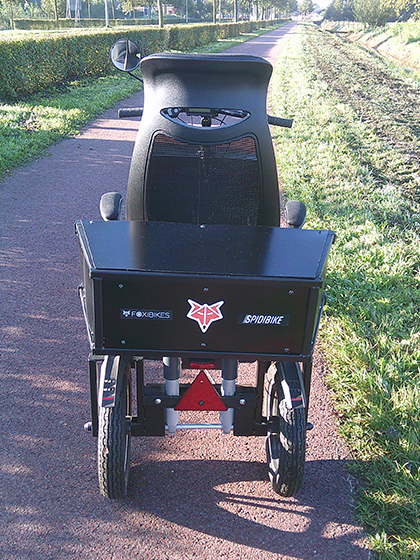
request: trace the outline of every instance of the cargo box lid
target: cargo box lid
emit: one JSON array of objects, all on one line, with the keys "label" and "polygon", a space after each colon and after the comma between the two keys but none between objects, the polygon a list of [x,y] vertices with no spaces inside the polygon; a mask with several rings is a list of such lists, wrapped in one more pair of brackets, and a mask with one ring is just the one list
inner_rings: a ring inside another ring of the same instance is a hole
[{"label": "cargo box lid", "polygon": [[102,271],[124,271],[171,274],[198,274],[222,276],[285,278],[316,280],[321,277],[334,236],[334,232],[327,230],[312,230],[254,226],[204,225],[151,222],[123,221],[108,222],[100,221],[77,221],[76,229],[84,255],[91,270]]}]

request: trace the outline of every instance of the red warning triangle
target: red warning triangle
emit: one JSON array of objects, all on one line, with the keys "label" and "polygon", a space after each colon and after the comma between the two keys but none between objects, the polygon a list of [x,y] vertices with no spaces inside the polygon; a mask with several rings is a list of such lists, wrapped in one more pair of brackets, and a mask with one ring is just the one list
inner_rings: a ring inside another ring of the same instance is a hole
[{"label": "red warning triangle", "polygon": [[196,378],[175,408],[175,410],[181,410],[196,411],[200,410],[213,411],[226,411],[227,409],[206,373],[202,369]]}]

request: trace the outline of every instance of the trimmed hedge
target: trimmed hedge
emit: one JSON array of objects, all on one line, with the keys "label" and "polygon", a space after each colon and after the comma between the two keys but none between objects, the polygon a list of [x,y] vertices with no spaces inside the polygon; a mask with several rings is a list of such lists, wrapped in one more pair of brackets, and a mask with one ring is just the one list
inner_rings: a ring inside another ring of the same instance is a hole
[{"label": "trimmed hedge", "polygon": [[273,22],[260,21],[223,24],[168,26],[162,29],[149,27],[138,27],[114,30],[77,30],[66,33],[58,33],[48,36],[41,35],[30,38],[19,37],[12,39],[0,40],[0,101],[15,101],[31,94],[45,90],[54,85],[86,77],[98,77],[114,72],[109,56],[110,47],[119,38],[126,37],[136,41],[143,57],[155,52],[170,50],[187,51],[214,41],[234,36],[273,24]]}]

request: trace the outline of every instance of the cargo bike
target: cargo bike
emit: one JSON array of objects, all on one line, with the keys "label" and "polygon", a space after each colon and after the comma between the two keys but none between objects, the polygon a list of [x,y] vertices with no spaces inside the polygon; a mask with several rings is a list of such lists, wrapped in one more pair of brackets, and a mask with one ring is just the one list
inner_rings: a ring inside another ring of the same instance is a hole
[{"label": "cargo bike", "polygon": [[[304,205],[294,200],[286,204],[286,227],[280,227],[280,205],[276,166],[269,124],[291,127],[291,120],[267,117],[266,98],[272,67],[268,61],[254,56],[157,54],[140,59],[137,45],[123,38],[110,50],[115,66],[131,73],[140,63],[144,85],[144,109],[123,109],[120,116],[142,116],[133,153],[128,184],[125,220],[120,220],[122,196],[118,193],[105,193],[100,202],[102,221],[78,221],[75,226],[81,255],[82,281],[79,290],[91,348],[89,359],[91,419],[85,428],[98,438],[98,471],[100,491],[106,498],[117,499],[126,496],[130,464],[130,441],[133,436],[163,436],[181,429],[219,429],[226,434],[265,437],[269,478],[276,493],[291,497],[301,486],[305,459],[307,416],[314,345],[325,296],[323,290],[327,257],[334,238],[334,232],[302,229],[306,213]],[[215,423],[180,423],[182,411],[216,411],[221,419]],[[239,362],[255,363],[255,384],[238,384]],[[147,365],[162,360],[163,377],[159,383],[147,381]],[[179,382],[185,370],[195,371],[193,381]]]}]

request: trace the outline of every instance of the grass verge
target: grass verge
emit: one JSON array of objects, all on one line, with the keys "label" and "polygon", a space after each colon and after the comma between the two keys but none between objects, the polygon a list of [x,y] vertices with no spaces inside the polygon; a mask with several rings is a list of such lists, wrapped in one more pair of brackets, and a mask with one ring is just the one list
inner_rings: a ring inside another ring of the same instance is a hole
[{"label": "grass verge", "polygon": [[320,334],[320,344],[342,420],[342,430],[360,459],[353,466],[362,478],[363,488],[358,498],[357,513],[371,537],[371,544],[382,560],[420,559],[420,330],[419,326],[420,292],[420,131],[419,86],[397,76],[382,61],[365,50],[310,25],[300,25],[278,62],[272,82],[271,102],[274,114],[296,118],[293,130],[275,133],[281,178],[287,199],[301,199],[308,207],[309,227],[333,229],[338,236],[330,257],[328,280],[328,302]]},{"label": "grass verge", "polygon": [[44,150],[67,135],[77,134],[86,123],[122,99],[134,93],[138,88],[137,82],[128,76],[115,75],[91,81],[74,82],[58,91],[51,92],[47,95],[37,95],[15,104],[0,104],[0,179],[14,168],[30,161],[41,154]]},{"label": "grass verge", "polygon": [[[27,163],[42,154],[44,150],[67,135],[77,134],[83,126],[107,109],[113,106],[119,101],[131,95],[139,89],[139,82],[123,74],[119,74],[98,79],[73,82],[56,90],[36,95],[16,104],[0,104],[0,180],[14,168]],[[219,52],[267,32],[277,27],[277,25],[227,40],[220,40],[203,48],[200,52]]]}]

